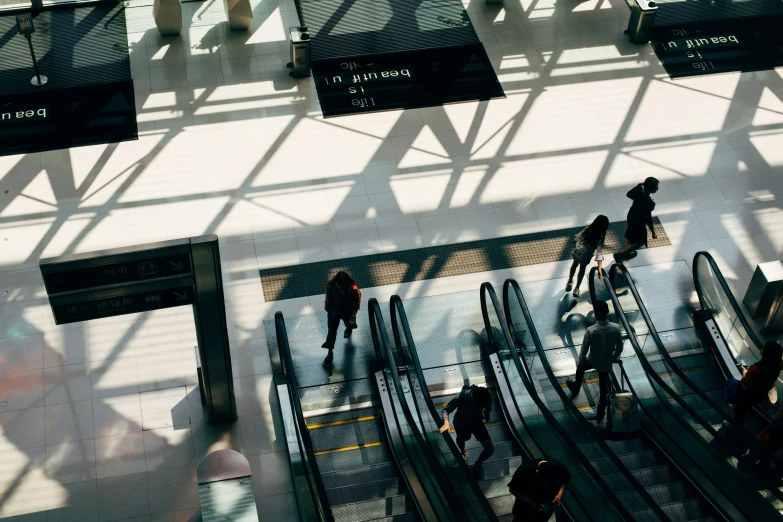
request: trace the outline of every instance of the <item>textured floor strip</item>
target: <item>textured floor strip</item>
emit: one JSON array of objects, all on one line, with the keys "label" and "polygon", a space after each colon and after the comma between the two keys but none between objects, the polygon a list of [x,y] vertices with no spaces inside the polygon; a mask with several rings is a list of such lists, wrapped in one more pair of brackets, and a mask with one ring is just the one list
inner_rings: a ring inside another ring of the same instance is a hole
[{"label": "textured floor strip", "polygon": [[[438,246],[392,252],[266,269],[260,271],[265,300],[266,302],[309,296],[323,293],[326,281],[341,269],[348,272],[357,282],[361,288],[367,288],[519,267],[569,259],[573,248],[572,239],[583,227],[574,227],[564,229]],[[610,224],[605,241],[605,251],[610,255],[624,245],[625,220]],[[655,218],[656,239],[649,238],[649,248],[672,245],[659,220]]]}]

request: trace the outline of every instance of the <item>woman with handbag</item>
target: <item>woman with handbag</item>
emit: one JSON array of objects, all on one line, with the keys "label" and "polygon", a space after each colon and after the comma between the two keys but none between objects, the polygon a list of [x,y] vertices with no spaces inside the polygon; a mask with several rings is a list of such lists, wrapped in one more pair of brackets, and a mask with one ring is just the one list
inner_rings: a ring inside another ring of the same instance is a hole
[{"label": "woman with handbag", "polygon": [[[566,288],[566,292],[570,292],[573,287],[573,297],[579,297],[580,293],[580,287],[587,266],[590,262],[594,254],[597,264],[599,277],[603,279],[602,264],[603,258],[602,252],[606,233],[609,225],[609,220],[605,215],[600,215],[595,218],[593,222],[577,234],[574,238],[575,247],[572,253],[572,257],[573,261],[570,270],[569,279]],[[579,267],[575,289],[573,283],[573,279],[577,266]]]}]

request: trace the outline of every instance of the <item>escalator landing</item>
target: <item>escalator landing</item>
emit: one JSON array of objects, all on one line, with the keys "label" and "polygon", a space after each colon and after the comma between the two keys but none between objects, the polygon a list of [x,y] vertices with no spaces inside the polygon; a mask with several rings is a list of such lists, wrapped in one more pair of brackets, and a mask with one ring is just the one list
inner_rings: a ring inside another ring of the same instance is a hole
[{"label": "escalator landing", "polygon": [[[344,324],[340,323],[335,344],[333,365],[330,369],[323,368],[323,361],[328,351],[321,347],[327,336],[327,316],[326,312],[286,317],[286,325],[294,368],[300,388],[331,384],[366,378],[371,375],[370,364],[376,359],[370,329],[369,317],[363,305],[357,316],[357,328],[348,339],[343,338]],[[274,325],[274,320],[266,320],[265,325],[267,343],[274,373],[280,373],[280,361]]]}]

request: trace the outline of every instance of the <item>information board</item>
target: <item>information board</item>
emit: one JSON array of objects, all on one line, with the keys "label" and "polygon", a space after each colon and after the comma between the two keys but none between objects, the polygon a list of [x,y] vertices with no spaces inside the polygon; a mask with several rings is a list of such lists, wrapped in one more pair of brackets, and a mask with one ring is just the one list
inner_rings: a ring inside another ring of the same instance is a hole
[{"label": "information board", "polygon": [[165,252],[156,257],[151,255],[147,258],[136,260],[125,259],[100,265],[51,272],[43,274],[45,287],[49,294],[56,293],[90,289],[115,284],[128,283],[188,274],[192,273],[192,267],[189,253],[185,252],[180,253],[176,252],[171,253]]},{"label": "information board", "polygon": [[192,305],[198,342],[200,389],[208,420],[214,423],[233,421],[237,419],[220,261],[218,237],[214,235],[204,236],[41,260],[39,264],[55,322],[58,325],[187,305]]}]

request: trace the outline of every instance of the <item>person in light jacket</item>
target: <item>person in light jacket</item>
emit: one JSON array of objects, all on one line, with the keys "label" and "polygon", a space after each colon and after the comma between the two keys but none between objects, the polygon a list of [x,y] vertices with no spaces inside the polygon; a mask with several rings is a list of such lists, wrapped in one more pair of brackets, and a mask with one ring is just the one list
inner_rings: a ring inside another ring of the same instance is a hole
[{"label": "person in light jacket", "polygon": [[[587,266],[595,254],[599,277],[603,280],[603,272],[602,268],[603,256],[602,255],[605,237],[609,224],[609,219],[604,215],[600,215],[595,218],[593,222],[577,234],[574,238],[575,247],[572,253],[572,257],[573,261],[570,270],[569,279],[566,288],[566,292],[570,292],[573,287],[573,297],[579,297],[580,293],[580,287]],[[578,265],[579,269],[575,288],[573,284],[573,278]]]},{"label": "person in light jacket", "polygon": [[575,380],[568,379],[566,384],[570,391],[573,399],[579,394],[586,370],[593,369],[598,371],[599,381],[599,403],[596,416],[591,419],[599,423],[603,422],[607,406],[610,389],[610,373],[612,363],[618,360],[622,352],[623,346],[622,330],[620,326],[607,320],[609,308],[605,301],[597,300],[594,304],[594,312],[597,322],[586,330],[581,349],[576,372]]}]

